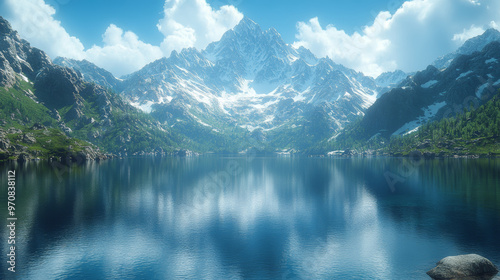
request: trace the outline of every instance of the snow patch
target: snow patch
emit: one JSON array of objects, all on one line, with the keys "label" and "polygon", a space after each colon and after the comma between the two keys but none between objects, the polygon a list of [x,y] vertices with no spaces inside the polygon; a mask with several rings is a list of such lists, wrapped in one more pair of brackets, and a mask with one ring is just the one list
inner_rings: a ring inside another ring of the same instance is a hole
[{"label": "snow patch", "polygon": [[264,123],[270,123],[274,120],[275,116],[273,115],[269,115],[269,117],[268,115],[264,121]]},{"label": "snow patch", "polygon": [[252,132],[257,129],[261,129],[261,127],[260,126],[244,125],[239,126],[249,131],[250,132]]},{"label": "snow patch", "polygon": [[204,126],[211,127],[212,127],[212,126],[204,122],[196,116],[194,114],[190,113],[191,116],[199,123]]},{"label": "snow patch", "polygon": [[392,134],[392,136],[401,135],[405,135],[410,134],[417,131],[420,127],[422,125],[429,121],[431,118],[435,116],[440,109],[446,105],[446,101],[435,103],[423,109],[424,111],[424,115],[417,118],[417,120],[412,121],[405,124]]},{"label": "snow patch", "polygon": [[290,54],[287,56],[288,61],[291,63],[292,63],[299,59],[300,58],[294,55]]},{"label": "snow patch", "polygon": [[334,150],[336,151],[331,151],[326,154],[329,156],[340,156],[344,154],[344,150]]},{"label": "snow patch", "polygon": [[29,81],[29,79],[22,73],[20,73],[21,78],[26,82],[28,83]]},{"label": "snow patch", "polygon": [[431,80],[421,85],[422,88],[429,88],[436,84],[437,83],[439,82],[436,80]]},{"label": "snow patch", "polygon": [[464,73],[462,73],[455,79],[458,80],[474,72],[472,71],[468,71]]},{"label": "snow patch", "polygon": [[310,87],[307,88],[307,89],[301,92],[297,95],[293,97],[293,101],[295,102],[304,101],[306,100],[306,96],[305,95],[310,92]]},{"label": "snow patch", "polygon": [[148,101],[142,104],[139,102],[130,102],[130,105],[134,106],[134,107],[139,109],[146,113],[151,113],[152,109],[152,105],[153,105],[156,103],[152,101]]},{"label": "snow patch", "polygon": [[494,63],[498,63],[498,60],[495,58],[491,58],[485,61],[486,64]]},{"label": "snow patch", "polygon": [[159,103],[170,103],[172,101],[173,97],[171,96],[163,96],[165,97],[161,97],[159,100]]},{"label": "snow patch", "polygon": [[27,62],[16,54],[17,61],[18,59],[19,61],[27,63]]}]

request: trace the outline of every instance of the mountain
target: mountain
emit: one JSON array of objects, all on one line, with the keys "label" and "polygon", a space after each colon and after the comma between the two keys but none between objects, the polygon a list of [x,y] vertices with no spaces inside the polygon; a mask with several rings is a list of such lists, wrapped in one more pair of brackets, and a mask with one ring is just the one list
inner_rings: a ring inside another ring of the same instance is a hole
[{"label": "mountain", "polygon": [[391,89],[397,87],[408,75],[408,74],[400,70],[394,70],[396,71],[389,72],[385,72],[379,75],[375,80],[376,85],[379,87],[378,94],[377,98]]},{"label": "mountain", "polygon": [[470,110],[457,114],[456,116],[425,124],[414,133],[401,137],[397,137],[391,138],[388,151],[393,154],[402,155],[407,154],[415,156],[422,156],[427,158],[451,156],[465,156],[469,157],[486,156],[500,156],[500,93],[498,90],[496,93],[492,93],[493,97],[482,105]]},{"label": "mountain", "polygon": [[0,17],[0,86],[10,88],[16,83],[16,77],[20,77],[27,82],[27,79],[34,80],[37,73],[43,67],[52,63],[49,57],[42,51],[36,48],[32,48],[27,41],[21,39],[18,33],[12,29],[10,25],[7,21]]},{"label": "mountain", "polygon": [[408,74],[400,70],[396,70],[392,72],[385,72],[379,75],[375,80],[377,86],[384,88],[387,87],[395,87],[408,76]]},{"label": "mountain", "polygon": [[[185,49],[180,52],[173,51],[170,57],[158,60],[147,65],[142,69],[128,76],[123,82],[121,92],[132,104],[172,127],[181,126],[187,128],[200,125],[223,135],[228,129],[240,133],[250,133],[260,145],[278,149],[293,148],[302,148],[310,142],[337,132],[347,123],[364,113],[375,101],[377,93],[377,85],[373,79],[335,63],[329,58],[318,59],[311,52],[304,48],[296,49],[285,43],[277,31],[273,29],[263,31],[256,23],[245,17],[235,28],[226,32],[218,42],[211,43],[205,50]],[[325,120],[325,125],[318,127],[309,120],[310,115]],[[288,135],[287,139],[282,139],[283,135]]]},{"label": "mountain", "polygon": [[[97,147],[87,142],[67,137],[58,126],[58,122],[50,110],[39,102],[34,87],[34,81],[42,70],[52,65],[50,58],[41,50],[31,47],[27,41],[21,39],[17,32],[13,30],[7,21],[0,17],[0,161],[11,159],[26,160],[32,157],[54,157],[88,159],[104,158],[106,156]],[[65,126],[61,121],[60,125]]]},{"label": "mountain", "polygon": [[[181,149],[190,149],[198,151],[235,152],[255,149],[263,151],[303,151],[326,142],[337,142],[357,136],[356,140],[409,134],[428,122],[456,115],[466,108],[483,104],[490,99],[500,86],[500,43],[495,41],[497,31],[489,30],[481,37],[471,39],[456,52],[468,52],[491,40],[482,50],[455,57],[444,70],[431,66],[410,76],[400,70],[383,74],[375,80],[326,58],[317,59],[310,51],[285,44],[276,29],[263,30],[247,17],[204,50],[185,49],[153,62],[120,80],[90,62],[59,58],[53,63],[44,52],[32,47],[13,30],[7,21],[0,17],[0,159],[25,153],[32,155],[56,155],[73,150],[86,154],[90,158],[98,156],[96,152],[99,148],[116,153],[172,152]],[[392,88],[376,100],[378,92]]]},{"label": "mountain", "polygon": [[393,89],[382,96],[367,111],[360,125],[365,134],[365,137],[369,138],[377,134],[387,137],[391,135],[403,135],[414,131],[427,122],[453,116],[472,106],[477,107],[492,98],[500,86],[500,68],[498,64],[500,60],[500,42],[495,41],[485,46],[482,51],[456,57],[445,70],[439,70],[433,66],[429,66],[426,70],[418,72],[401,83],[398,88]]},{"label": "mountain", "polygon": [[480,51],[487,45],[492,42],[496,41],[500,42],[500,32],[494,28],[490,28],[480,35],[467,40],[457,51],[450,53],[439,58],[435,60],[432,64],[435,68],[441,69],[449,67],[452,61],[457,57],[461,55],[466,55],[471,54],[475,52]]},{"label": "mountain", "polygon": [[122,80],[116,78],[113,74],[102,68],[98,67],[94,64],[86,60],[78,60],[60,57],[57,57],[53,62],[54,64],[59,65],[65,67],[71,68],[81,73],[85,81],[97,84],[110,89],[118,90]]},{"label": "mountain", "polygon": [[133,153],[159,151],[173,151],[184,144],[189,145],[190,141],[170,132],[157,121],[128,104],[121,97],[99,85],[85,81],[80,73],[70,68],[55,65],[43,51],[32,47],[13,30],[7,21],[0,17],[0,115],[2,119],[0,126],[0,158],[40,156],[46,157],[53,156],[62,157],[65,153],[74,155],[78,153],[85,158],[100,157],[98,147],[114,153]]}]

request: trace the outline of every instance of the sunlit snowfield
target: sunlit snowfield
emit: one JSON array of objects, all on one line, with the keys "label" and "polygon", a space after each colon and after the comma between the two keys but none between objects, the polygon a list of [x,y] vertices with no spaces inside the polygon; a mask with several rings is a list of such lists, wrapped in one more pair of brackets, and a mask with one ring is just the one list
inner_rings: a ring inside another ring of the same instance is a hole
[{"label": "sunlit snowfield", "polygon": [[[17,279],[92,279],[115,278],[167,279],[171,278],[254,279],[332,278],[339,279],[429,279],[425,274],[438,260],[448,255],[478,253],[500,265],[500,159],[413,161],[398,159],[348,159],[202,156],[193,158],[143,158],[105,161],[66,168],[41,162],[1,167],[1,181],[6,182],[7,170],[15,168],[17,175]],[[6,204],[6,184],[2,184],[0,203]],[[0,278],[5,279],[7,275],[6,263],[2,261]],[[6,242],[1,242],[1,255],[7,255]],[[6,228],[1,226],[1,236],[7,236]],[[5,220],[7,214],[5,210],[0,215]]]}]

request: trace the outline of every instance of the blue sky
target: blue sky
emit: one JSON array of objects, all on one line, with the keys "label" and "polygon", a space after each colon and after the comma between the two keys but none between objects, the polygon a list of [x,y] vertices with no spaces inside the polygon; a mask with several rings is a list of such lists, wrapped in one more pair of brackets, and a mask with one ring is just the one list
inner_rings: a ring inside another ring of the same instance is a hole
[{"label": "blue sky", "polygon": [[[281,34],[286,42],[290,43],[294,42],[296,30],[295,26],[298,21],[306,21],[314,17],[318,17],[320,21],[331,23],[347,32],[351,33],[372,22],[379,11],[386,10],[394,12],[397,7],[394,0],[361,0],[357,1],[347,0],[322,0],[318,1],[288,0],[215,0],[217,1],[206,1],[217,10],[223,5],[233,4],[239,11],[266,29],[273,27]],[[117,0],[62,0],[60,1],[45,1],[58,7],[55,19],[60,20],[71,35],[76,35],[86,47],[90,47],[94,44],[100,44],[102,34],[110,24],[114,24],[126,30],[130,30],[139,35],[143,41],[153,44],[160,44],[164,37],[155,26],[163,16],[162,12],[165,0],[136,1],[126,0],[121,1]]]},{"label": "blue sky", "polygon": [[0,14],[8,19],[21,36],[48,53],[51,57],[62,56],[89,60],[119,76],[138,70],[146,64],[163,56],[169,56],[171,51],[189,47],[204,48],[207,44],[220,38],[224,32],[235,26],[244,15],[266,28],[275,27],[287,43],[308,48],[319,57],[329,56],[336,62],[375,77],[382,72],[398,69],[413,71],[423,69],[437,57],[453,51],[467,39],[480,34],[486,29],[492,27],[497,28],[500,23],[500,1],[494,0],[323,0],[312,1],[280,0],[154,0],[144,1],[122,0],[2,0]]}]

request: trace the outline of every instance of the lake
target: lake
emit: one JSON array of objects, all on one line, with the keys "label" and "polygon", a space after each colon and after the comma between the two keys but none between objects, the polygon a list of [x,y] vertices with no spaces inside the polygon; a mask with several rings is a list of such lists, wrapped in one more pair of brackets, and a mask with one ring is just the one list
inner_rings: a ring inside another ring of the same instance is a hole
[{"label": "lake", "polygon": [[[0,217],[5,225],[0,226],[1,271],[0,278],[33,279],[169,279],[173,278],[210,279],[429,279],[425,273],[440,259],[449,255],[478,253],[500,266],[500,159],[459,159],[429,160],[386,158],[355,158],[347,159],[288,157],[201,156],[188,158],[162,157],[134,158],[77,164],[70,167],[45,162],[13,163],[1,165]],[[7,272],[8,237],[7,220],[7,170],[16,170],[16,273]]]}]

